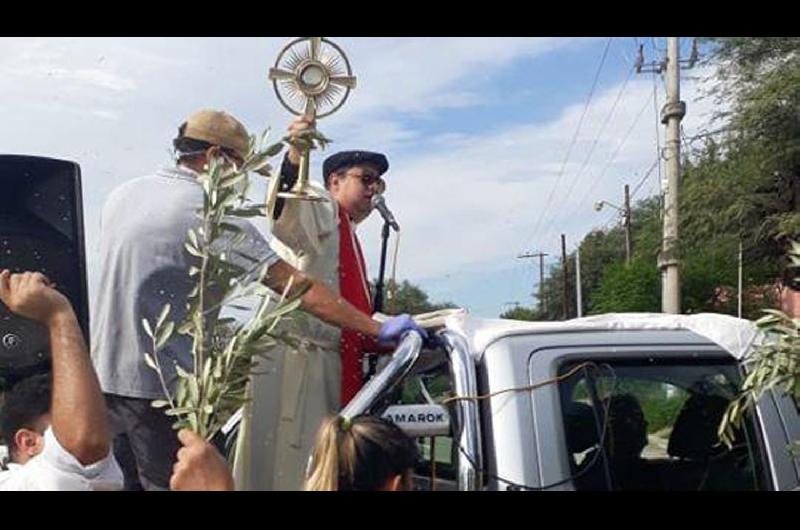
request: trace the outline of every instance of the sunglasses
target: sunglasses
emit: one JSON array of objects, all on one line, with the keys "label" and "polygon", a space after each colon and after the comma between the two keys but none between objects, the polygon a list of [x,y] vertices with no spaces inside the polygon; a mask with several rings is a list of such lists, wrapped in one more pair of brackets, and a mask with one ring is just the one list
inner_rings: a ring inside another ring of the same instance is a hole
[{"label": "sunglasses", "polygon": [[234,164],[238,168],[244,164],[244,159],[237,153],[231,150],[226,148],[221,148],[221,155],[230,163]]},{"label": "sunglasses", "polygon": [[377,186],[378,193],[385,191],[386,185],[384,180],[380,176],[370,173],[365,173],[361,175],[350,175],[360,179],[363,186],[367,188],[374,185]]},{"label": "sunglasses", "polygon": [[[244,163],[244,159],[239,154],[232,150],[225,148],[221,148],[218,155],[229,163],[233,164],[236,168],[241,167]],[[177,152],[175,153],[176,157],[207,154],[207,150],[195,150],[197,151]]]}]

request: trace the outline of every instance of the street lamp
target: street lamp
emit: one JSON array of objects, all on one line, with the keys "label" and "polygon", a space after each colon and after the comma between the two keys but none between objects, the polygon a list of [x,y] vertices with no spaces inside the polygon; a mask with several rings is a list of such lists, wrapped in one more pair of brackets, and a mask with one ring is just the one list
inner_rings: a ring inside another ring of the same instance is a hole
[{"label": "street lamp", "polygon": [[595,203],[594,206],[595,211],[599,212],[602,210],[605,205],[609,206],[619,211],[624,214],[625,210],[622,208],[615,205],[614,204],[604,200],[602,200]]},{"label": "street lamp", "polygon": [[631,216],[630,201],[629,186],[625,184],[624,191],[624,208],[616,205],[608,201],[602,200],[594,203],[594,210],[600,212],[604,206],[609,206],[620,212],[623,216],[623,223],[625,228],[626,264],[630,264],[631,250]]}]

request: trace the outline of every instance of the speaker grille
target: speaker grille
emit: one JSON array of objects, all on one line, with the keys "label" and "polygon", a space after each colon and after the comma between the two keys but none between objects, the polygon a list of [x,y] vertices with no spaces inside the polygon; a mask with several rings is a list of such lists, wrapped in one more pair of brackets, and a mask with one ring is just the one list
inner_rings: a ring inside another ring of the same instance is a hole
[{"label": "speaker grille", "polygon": [[[72,303],[88,344],[89,328],[80,172],[79,166],[72,162],[39,157],[0,155],[0,268],[9,269],[13,272],[38,271],[48,276]],[[35,323],[14,315],[0,303],[0,375],[7,377],[29,372],[35,367],[46,365],[49,359],[47,330]]]}]

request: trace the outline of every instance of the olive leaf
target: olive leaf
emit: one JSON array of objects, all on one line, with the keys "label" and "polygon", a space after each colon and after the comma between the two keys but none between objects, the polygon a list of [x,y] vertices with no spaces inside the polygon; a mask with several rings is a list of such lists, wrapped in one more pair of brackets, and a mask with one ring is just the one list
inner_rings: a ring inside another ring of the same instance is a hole
[{"label": "olive leaf", "polygon": [[[246,388],[259,358],[266,357],[266,350],[278,344],[294,345],[297,340],[275,330],[278,322],[297,309],[307,286],[295,289],[291,296],[274,293],[262,284],[268,273],[263,258],[248,254],[247,234],[240,225],[245,218],[265,215],[265,206],[252,204],[247,198],[250,182],[247,172],[265,168],[269,159],[280,154],[285,145],[282,141],[265,147],[265,134],[260,138],[250,137],[248,155],[240,167],[231,166],[221,159],[212,158],[198,177],[204,195],[202,208],[198,210],[198,227],[188,230],[184,248],[195,259],[186,272],[195,284],[188,296],[187,313],[180,323],[169,319],[172,309],[169,304],[163,307],[153,326],[145,319],[141,324],[153,343],[153,353],[143,354],[146,365],[157,372],[166,399],[154,400],[151,405],[176,418],[173,429],[189,428],[210,440],[234,413],[248,401]],[[177,377],[171,392],[166,380],[159,354],[176,334],[192,337],[191,366],[182,366],[172,359]],[[249,311],[253,314],[245,322],[219,314],[227,308]],[[324,147],[328,140],[317,133],[308,139]],[[256,298],[252,307],[235,303],[242,298]]]},{"label": "olive leaf", "polygon": [[[741,428],[744,417],[766,393],[774,389],[785,393],[800,402],[800,319],[795,319],[778,310],[769,309],[764,311],[765,315],[757,321],[756,325],[764,335],[764,341],[751,352],[743,361],[746,374],[739,394],[729,405],[718,428],[719,439],[729,447],[733,446],[737,430]],[[792,242],[789,258],[794,267],[800,267],[800,243]],[[792,452],[797,446],[797,441],[793,441]]]}]

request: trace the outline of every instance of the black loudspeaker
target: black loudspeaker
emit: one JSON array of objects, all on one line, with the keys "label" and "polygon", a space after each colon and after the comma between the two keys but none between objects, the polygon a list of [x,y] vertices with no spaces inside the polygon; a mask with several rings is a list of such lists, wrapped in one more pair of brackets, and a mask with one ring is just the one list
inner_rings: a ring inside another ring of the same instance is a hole
[{"label": "black loudspeaker", "polygon": [[[80,169],[79,165],[73,162],[32,156],[0,155],[0,269],[8,269],[13,272],[36,271],[44,273],[72,303],[87,343],[89,338],[89,321]],[[13,314],[0,302],[0,379],[0,384],[7,386],[19,379],[49,369],[49,335],[45,327]]]}]

